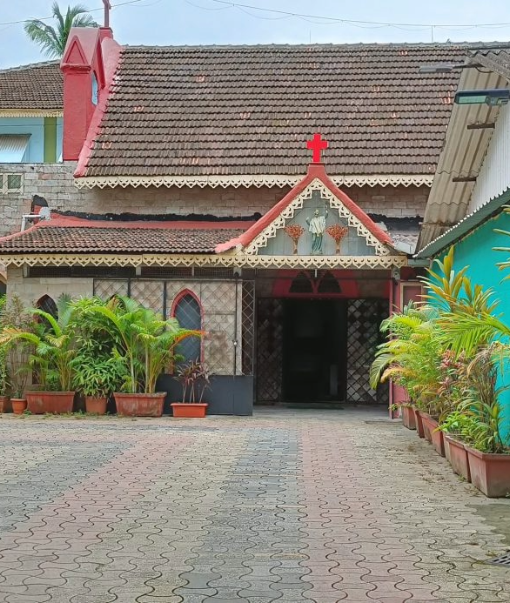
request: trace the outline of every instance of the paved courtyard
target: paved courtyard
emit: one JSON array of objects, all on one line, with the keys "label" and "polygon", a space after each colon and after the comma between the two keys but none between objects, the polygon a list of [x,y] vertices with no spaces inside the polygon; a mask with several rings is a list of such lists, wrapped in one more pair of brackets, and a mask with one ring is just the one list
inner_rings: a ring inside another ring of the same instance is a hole
[{"label": "paved courtyard", "polygon": [[135,603],[236,603],[334,603],[338,601],[396,603],[454,602],[510,602],[510,568],[490,566],[483,562],[510,549],[502,529],[510,536],[510,500],[489,501],[458,479],[428,445],[381,414],[364,411],[263,410],[253,418],[211,417],[204,420],[89,418],[0,417],[0,601],[12,603]]}]

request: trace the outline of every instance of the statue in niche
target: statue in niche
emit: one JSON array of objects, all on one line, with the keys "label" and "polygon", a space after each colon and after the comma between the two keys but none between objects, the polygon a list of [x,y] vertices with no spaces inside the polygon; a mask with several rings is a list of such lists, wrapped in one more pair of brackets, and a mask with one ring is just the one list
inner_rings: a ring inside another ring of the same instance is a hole
[{"label": "statue in niche", "polygon": [[312,240],[311,255],[323,254],[323,238],[326,228],[326,220],[328,216],[328,212],[326,208],[325,215],[321,215],[318,208],[316,209],[312,218],[307,218],[306,221],[309,227],[309,231],[312,235]]}]

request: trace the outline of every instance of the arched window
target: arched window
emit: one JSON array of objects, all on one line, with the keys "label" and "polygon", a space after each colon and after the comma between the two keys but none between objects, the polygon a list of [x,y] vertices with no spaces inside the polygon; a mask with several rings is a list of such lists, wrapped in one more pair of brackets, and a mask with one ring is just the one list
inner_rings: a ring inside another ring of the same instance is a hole
[{"label": "arched window", "polygon": [[317,293],[338,294],[342,293],[340,285],[338,281],[331,272],[327,272],[322,278],[319,283],[317,289]]},{"label": "arched window", "polygon": [[97,77],[95,73],[93,73],[92,76],[92,89],[91,98],[93,106],[98,104],[99,90],[98,82]]},{"label": "arched window", "polygon": [[[188,291],[183,291],[176,299],[174,303],[172,315],[178,320],[180,327],[195,330],[201,330],[202,326],[202,316],[201,307],[199,302],[195,295]],[[177,348],[177,353],[183,357],[183,363],[201,360],[201,342],[200,338],[194,337],[190,337],[181,342]]]},{"label": "arched window", "polygon": [[36,305],[37,308],[49,314],[55,318],[58,318],[58,309],[56,304],[54,300],[48,295],[43,295],[38,301]]},{"label": "arched window", "polygon": [[297,293],[301,294],[308,293],[313,293],[313,287],[312,282],[309,276],[304,272],[300,272],[293,280],[289,290],[290,293]]}]

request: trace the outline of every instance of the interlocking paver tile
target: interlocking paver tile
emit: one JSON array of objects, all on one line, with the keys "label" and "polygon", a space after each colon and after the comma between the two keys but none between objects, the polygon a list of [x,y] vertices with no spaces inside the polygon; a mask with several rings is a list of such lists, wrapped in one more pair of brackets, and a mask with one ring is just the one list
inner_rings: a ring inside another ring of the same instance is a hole
[{"label": "interlocking paver tile", "polygon": [[470,485],[461,482],[425,442],[385,418],[381,411],[358,410],[324,411],[265,409],[252,418],[210,417],[205,420],[175,421],[169,418],[129,421],[113,417],[76,422],[72,419],[27,417],[22,421],[4,415],[0,423],[0,453],[4,470],[0,475],[0,603],[196,603],[205,601],[249,603],[361,603],[487,603],[510,601],[510,571],[482,563],[509,548],[497,527],[486,522],[478,510],[496,504],[510,517],[510,500],[492,501],[480,497]]}]

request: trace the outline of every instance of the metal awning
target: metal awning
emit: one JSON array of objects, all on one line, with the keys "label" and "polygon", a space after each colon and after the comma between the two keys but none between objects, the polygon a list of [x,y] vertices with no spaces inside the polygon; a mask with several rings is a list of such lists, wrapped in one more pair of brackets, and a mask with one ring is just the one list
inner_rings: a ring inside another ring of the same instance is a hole
[{"label": "metal awning", "polygon": [[0,134],[0,163],[22,163],[24,160],[30,138],[30,134],[18,134],[14,135],[8,134]]}]

